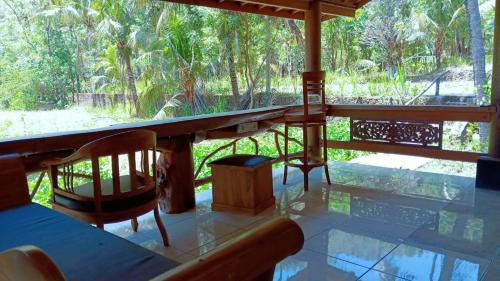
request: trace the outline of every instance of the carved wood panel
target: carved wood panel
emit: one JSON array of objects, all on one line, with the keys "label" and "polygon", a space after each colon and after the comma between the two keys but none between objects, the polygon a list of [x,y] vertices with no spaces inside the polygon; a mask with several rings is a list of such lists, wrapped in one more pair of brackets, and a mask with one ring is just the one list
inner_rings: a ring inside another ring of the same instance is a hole
[{"label": "carved wood panel", "polygon": [[435,147],[442,148],[442,142],[443,122],[430,122],[408,121],[387,121],[365,120],[357,120],[351,118],[351,141],[360,141],[383,142],[394,144],[402,144]]}]

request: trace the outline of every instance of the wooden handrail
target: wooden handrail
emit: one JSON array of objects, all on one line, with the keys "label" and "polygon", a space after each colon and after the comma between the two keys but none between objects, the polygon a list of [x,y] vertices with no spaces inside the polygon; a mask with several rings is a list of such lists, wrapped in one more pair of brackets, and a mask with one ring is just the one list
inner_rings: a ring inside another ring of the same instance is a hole
[{"label": "wooden handrail", "polygon": [[138,129],[143,129],[155,131],[159,140],[177,136],[188,135],[203,131],[207,131],[234,126],[246,122],[269,121],[279,118],[283,116],[288,107],[284,106],[278,106],[259,109],[247,110],[214,114],[201,115],[190,117],[181,117],[168,119],[140,122],[119,124],[103,128],[43,134],[21,137],[0,139],[0,155],[4,154],[15,153],[23,155],[51,152],[74,149],[100,138],[127,131]]},{"label": "wooden handrail", "polygon": [[387,120],[397,120],[442,121],[461,121],[484,122],[489,122],[492,116],[496,111],[495,106],[468,107],[462,106],[407,106],[349,105],[329,105],[327,115],[335,117],[348,117],[360,119]]},{"label": "wooden handrail", "polygon": [[480,156],[484,155],[483,153],[463,151],[459,151],[445,150],[436,148],[428,147],[414,146],[398,144],[377,143],[350,141],[338,141],[328,140],[328,148],[362,151],[382,153],[400,154],[405,155],[416,156],[447,160],[470,162],[475,163]]}]

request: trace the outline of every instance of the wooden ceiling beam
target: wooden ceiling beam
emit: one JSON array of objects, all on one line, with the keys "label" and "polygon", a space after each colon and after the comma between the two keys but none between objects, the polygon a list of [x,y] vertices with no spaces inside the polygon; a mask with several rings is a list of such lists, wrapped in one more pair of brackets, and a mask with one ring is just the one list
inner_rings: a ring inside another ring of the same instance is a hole
[{"label": "wooden ceiling beam", "polygon": [[310,3],[306,1],[300,1],[280,0],[238,0],[242,2],[255,4],[274,7],[276,8],[285,9],[304,11],[309,10],[310,8]]},{"label": "wooden ceiling beam", "polygon": [[335,18],[338,16],[331,15],[327,15],[323,14],[321,18],[321,21],[327,21]]},{"label": "wooden ceiling beam", "polygon": [[[297,0],[293,1],[287,0],[163,0],[167,2],[201,6],[223,9],[232,11],[257,14],[278,17],[293,19],[303,20],[305,12],[311,9],[311,1]],[[370,0],[356,0],[352,1],[340,0],[318,0],[321,4],[322,20],[324,21],[339,16],[354,17],[356,9],[366,4]]]},{"label": "wooden ceiling beam", "polygon": [[[264,2],[273,2],[271,1],[232,1],[210,0],[164,0],[164,1],[173,3],[184,4],[208,7],[240,12],[257,14],[278,17],[301,20],[305,19],[304,18],[304,11],[295,12],[296,9],[292,9],[284,7],[271,6]],[[257,5],[242,5],[242,3],[249,3]],[[287,0],[282,2],[288,2]],[[263,5],[259,5],[260,2]],[[276,0],[277,2],[281,1]]]},{"label": "wooden ceiling beam", "polygon": [[323,15],[332,16],[337,16],[354,17],[355,15],[356,9],[327,2],[326,2],[321,1],[321,10]]}]

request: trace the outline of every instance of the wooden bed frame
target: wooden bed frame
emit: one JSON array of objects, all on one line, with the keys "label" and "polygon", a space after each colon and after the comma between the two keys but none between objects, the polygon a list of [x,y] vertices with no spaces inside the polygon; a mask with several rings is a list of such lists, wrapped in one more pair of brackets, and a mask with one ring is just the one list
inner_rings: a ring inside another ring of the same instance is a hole
[{"label": "wooden bed frame", "polygon": [[[284,218],[277,218],[223,244],[216,249],[196,259],[181,265],[154,278],[153,281],[163,281],[227,280],[248,281],[252,280],[259,281],[272,280],[275,266],[280,261],[296,253],[303,247],[304,237],[301,229],[294,221]],[[0,253],[0,281],[13,280],[32,280],[36,281],[55,280],[65,280],[61,272],[50,258],[40,249],[28,245]],[[0,156],[0,211],[31,203],[25,176],[25,170],[21,159],[15,155]]]}]

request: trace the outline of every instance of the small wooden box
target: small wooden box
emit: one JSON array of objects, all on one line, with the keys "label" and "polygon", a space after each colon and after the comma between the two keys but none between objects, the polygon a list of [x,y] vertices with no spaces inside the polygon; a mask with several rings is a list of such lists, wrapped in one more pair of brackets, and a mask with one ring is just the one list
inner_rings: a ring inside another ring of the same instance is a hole
[{"label": "small wooden box", "polygon": [[217,211],[225,211],[242,213],[255,215],[275,204],[275,198],[273,192],[272,166],[270,157],[251,155],[235,155],[216,160],[210,164],[212,171],[212,189],[213,197],[212,210]]}]

